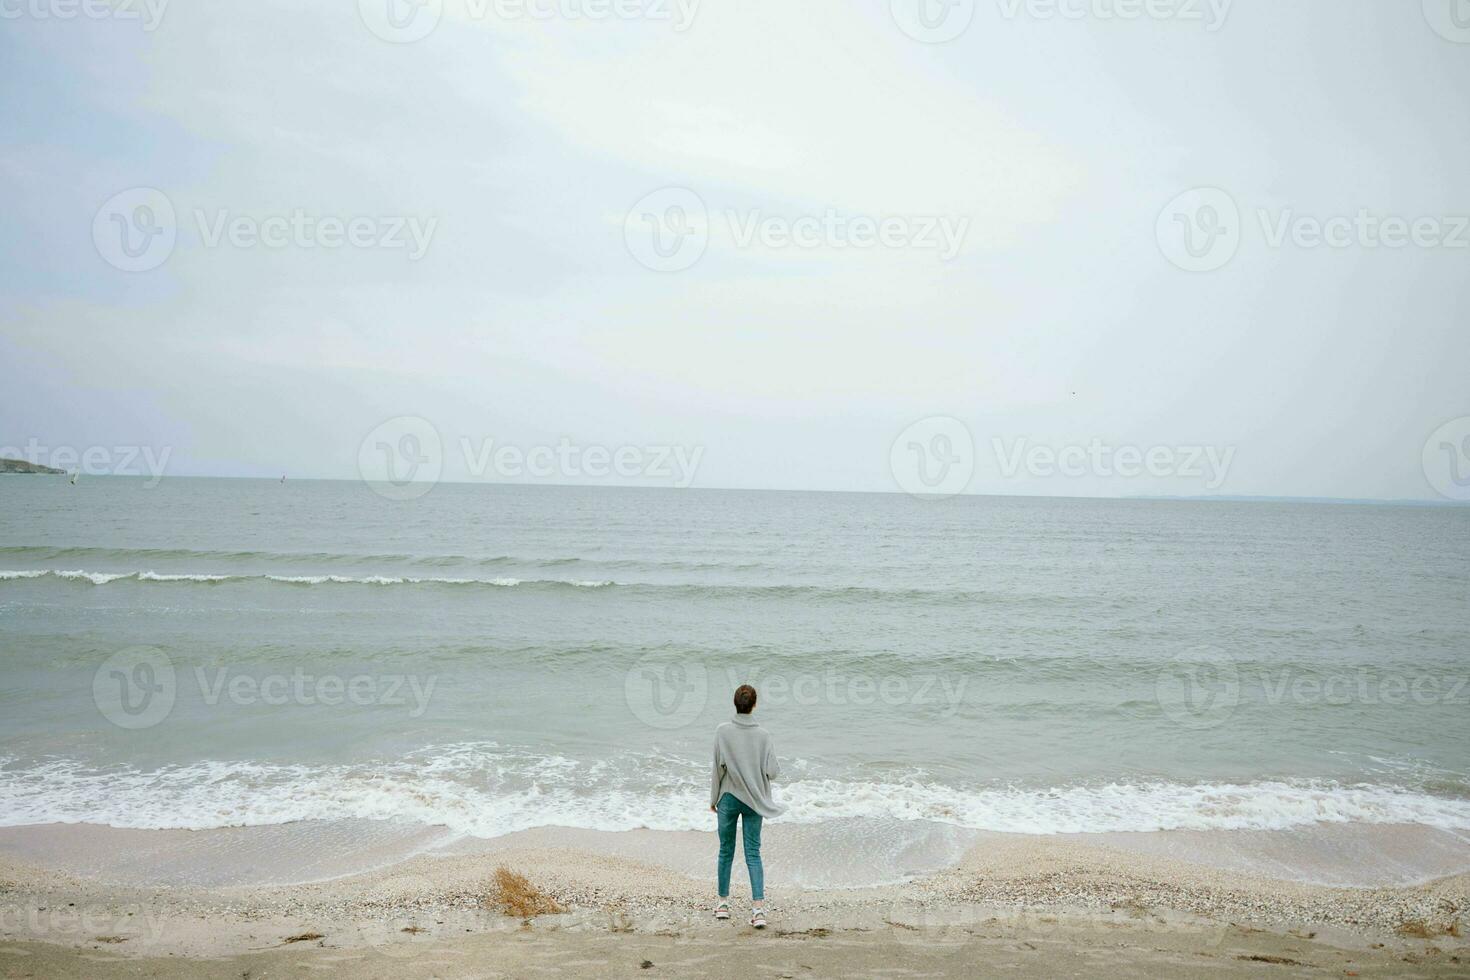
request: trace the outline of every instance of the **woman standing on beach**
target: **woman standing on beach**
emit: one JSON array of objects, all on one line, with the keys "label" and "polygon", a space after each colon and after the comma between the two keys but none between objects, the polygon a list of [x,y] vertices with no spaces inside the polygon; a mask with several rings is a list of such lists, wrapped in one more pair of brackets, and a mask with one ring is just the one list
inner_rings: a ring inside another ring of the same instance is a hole
[{"label": "woman standing on beach", "polygon": [[719,845],[717,872],[718,902],[715,912],[716,919],[729,920],[729,890],[737,819],[741,822],[743,850],[751,886],[752,908],[750,924],[757,929],[765,928],[763,873],[760,847],[762,818],[778,816],[783,810],[773,799],[770,783],[780,775],[771,735],[750,717],[757,703],[757,692],[749,685],[741,685],[734,693],[735,715],[732,720],[718,726],[715,736],[710,809],[716,814]]}]

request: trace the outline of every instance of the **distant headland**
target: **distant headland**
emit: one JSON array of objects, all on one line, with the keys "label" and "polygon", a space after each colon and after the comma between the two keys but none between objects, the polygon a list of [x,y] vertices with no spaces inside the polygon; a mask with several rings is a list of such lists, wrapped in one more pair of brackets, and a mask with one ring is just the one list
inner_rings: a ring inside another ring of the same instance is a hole
[{"label": "distant headland", "polygon": [[32,463],[24,460],[5,458],[0,458],[0,474],[38,474],[65,475],[65,470]]}]

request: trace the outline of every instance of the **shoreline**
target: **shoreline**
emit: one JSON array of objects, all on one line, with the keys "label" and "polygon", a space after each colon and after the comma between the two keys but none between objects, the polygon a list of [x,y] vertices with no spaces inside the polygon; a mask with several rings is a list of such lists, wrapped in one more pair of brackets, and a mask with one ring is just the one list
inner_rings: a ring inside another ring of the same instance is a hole
[{"label": "shoreline", "polygon": [[[766,827],[764,846],[769,882],[802,890],[842,890],[905,885],[959,868],[976,849],[1009,848],[1025,842],[1108,849],[1144,860],[1167,859],[1208,872],[1228,872],[1298,884],[1355,889],[1416,886],[1470,872],[1470,832],[1412,824],[1328,823],[1274,830],[1182,830],[1039,834],[974,830],[926,820],[895,821],[867,818],[815,823],[773,822]],[[708,875],[715,847],[712,830],[605,830],[551,824],[482,839],[443,826],[353,818],[197,829],[134,829],[87,823],[48,823],[0,827],[0,857],[111,884],[192,887],[285,886],[322,883],[387,869],[417,857],[464,857],[531,849],[572,849],[649,864],[700,881]]]},{"label": "shoreline", "polygon": [[[1106,950],[1142,972],[1249,974],[1263,963],[1331,965],[1364,975],[1391,975],[1411,962],[1422,975],[1463,975],[1470,960],[1470,874],[1456,874],[1408,887],[1343,888],[1280,880],[1094,842],[997,834],[970,848],[956,866],[903,884],[845,888],[773,887],[767,897],[772,927],[761,935],[740,924],[744,879],[739,857],[732,895],[736,924],[712,921],[709,883],[650,861],[588,849],[585,841],[520,840],[482,851],[419,853],[378,868],[312,883],[196,886],[112,882],[0,853],[0,963],[42,975],[106,975],[99,966],[160,965],[164,971],[229,960],[234,974],[307,959],[347,975],[412,975],[451,963],[467,968],[523,958],[520,976],[548,963],[617,955],[636,968],[645,959],[659,966],[684,958],[736,956],[788,947],[827,965],[795,976],[859,971],[873,961],[928,961],[941,976],[1010,957],[1044,977]],[[523,920],[491,908],[489,882],[502,864],[523,875],[567,911]],[[115,832],[103,844],[113,847],[129,835]],[[75,837],[99,829],[74,827]]]}]

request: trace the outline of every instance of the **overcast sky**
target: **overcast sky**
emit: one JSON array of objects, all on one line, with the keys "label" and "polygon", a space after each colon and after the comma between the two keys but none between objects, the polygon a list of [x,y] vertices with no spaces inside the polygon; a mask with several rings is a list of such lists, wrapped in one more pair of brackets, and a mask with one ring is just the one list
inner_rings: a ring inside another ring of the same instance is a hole
[{"label": "overcast sky", "polygon": [[[415,7],[401,0],[154,0],[76,13],[65,0],[0,2],[0,167],[7,219],[0,227],[0,446],[167,448],[169,474],[357,477],[362,455],[427,421],[442,477],[857,490],[914,489],[909,459],[944,492],[1131,495],[1206,493],[1433,499],[1470,417],[1470,114],[1470,8],[1451,20],[1453,0],[1139,0],[1063,0],[1064,17],[1040,0],[911,0],[446,0]],[[550,475],[517,473],[500,447],[639,447],[639,474],[602,477],[561,461]],[[658,447],[680,447],[698,468],[681,481],[654,471]],[[1156,466],[1120,475],[1118,452],[1130,447]]]}]

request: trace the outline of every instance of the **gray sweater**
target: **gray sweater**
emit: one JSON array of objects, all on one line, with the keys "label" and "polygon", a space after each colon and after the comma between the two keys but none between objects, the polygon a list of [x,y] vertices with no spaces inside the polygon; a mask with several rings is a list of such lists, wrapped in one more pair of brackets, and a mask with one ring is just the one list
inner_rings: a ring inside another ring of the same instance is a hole
[{"label": "gray sweater", "polygon": [[778,777],[780,771],[770,734],[749,716],[736,713],[731,721],[718,726],[715,736],[711,795],[710,804],[715,806],[722,795],[728,792],[764,817],[776,817],[786,809],[774,801],[769,784]]}]

